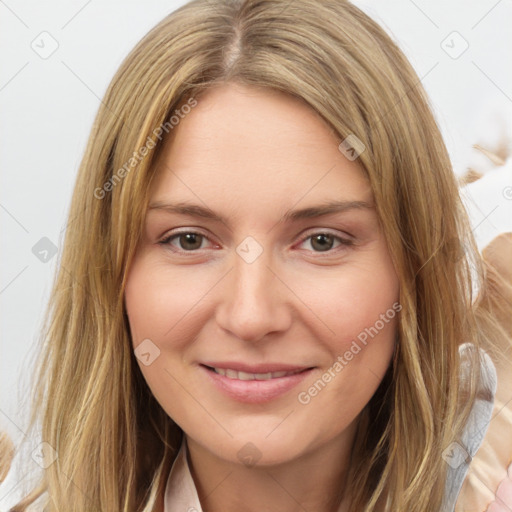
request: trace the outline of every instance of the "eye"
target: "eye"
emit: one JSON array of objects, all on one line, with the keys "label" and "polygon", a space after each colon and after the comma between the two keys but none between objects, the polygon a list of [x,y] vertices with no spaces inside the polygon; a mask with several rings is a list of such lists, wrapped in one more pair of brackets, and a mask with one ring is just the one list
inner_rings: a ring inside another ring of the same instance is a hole
[{"label": "eye", "polygon": [[175,250],[179,252],[192,252],[203,248],[203,242],[209,239],[201,233],[193,231],[183,231],[169,235],[158,241],[159,244],[164,245],[171,246],[172,250]]},{"label": "eye", "polygon": [[317,232],[308,236],[302,240],[301,245],[309,241],[310,241],[310,245],[313,249],[314,252],[336,252],[332,251],[337,240],[339,246],[349,246],[353,245],[353,241],[333,234],[329,232]]},{"label": "eye", "polygon": [[[171,234],[158,241],[159,245],[170,246],[171,250],[178,252],[185,252],[192,253],[207,247],[202,244],[210,240],[207,236],[199,232],[190,231],[183,231]],[[308,242],[314,252],[338,252],[335,250],[341,246],[350,246],[355,245],[353,241],[349,239],[341,237],[327,231],[318,231],[302,239],[300,246]]]}]

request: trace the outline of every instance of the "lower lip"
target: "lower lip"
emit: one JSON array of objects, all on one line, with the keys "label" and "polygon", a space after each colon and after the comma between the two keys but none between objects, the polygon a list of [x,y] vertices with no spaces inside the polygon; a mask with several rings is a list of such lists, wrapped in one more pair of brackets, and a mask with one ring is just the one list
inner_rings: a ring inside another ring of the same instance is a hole
[{"label": "lower lip", "polygon": [[287,376],[265,380],[246,380],[232,379],[217,373],[203,365],[199,365],[201,369],[219,390],[235,400],[247,403],[264,403],[275,399],[291,390],[311,374],[313,368]]}]

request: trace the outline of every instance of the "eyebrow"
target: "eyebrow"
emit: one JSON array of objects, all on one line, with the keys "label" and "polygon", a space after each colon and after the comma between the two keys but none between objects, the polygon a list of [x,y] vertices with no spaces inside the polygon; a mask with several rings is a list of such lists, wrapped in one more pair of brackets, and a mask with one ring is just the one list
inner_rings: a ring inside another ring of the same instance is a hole
[{"label": "eyebrow", "polygon": [[[341,213],[352,210],[370,210],[374,208],[374,205],[365,201],[355,200],[339,200],[335,201],[330,201],[317,205],[295,210],[290,210],[285,213],[279,223],[319,217],[330,214]],[[149,204],[148,210],[162,210],[170,213],[186,215],[203,218],[223,223],[229,225],[228,220],[207,207],[185,202],[171,203],[160,201]]]}]

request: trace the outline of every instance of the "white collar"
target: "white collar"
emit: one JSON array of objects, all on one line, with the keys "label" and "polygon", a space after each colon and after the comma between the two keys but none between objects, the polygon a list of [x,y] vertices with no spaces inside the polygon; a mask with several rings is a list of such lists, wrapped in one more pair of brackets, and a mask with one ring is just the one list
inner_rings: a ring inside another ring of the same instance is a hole
[{"label": "white collar", "polygon": [[190,512],[202,512],[202,510],[195,485],[189,469],[187,458],[187,445],[184,433],[183,436],[181,446],[174,462],[171,468],[167,482],[164,501],[164,512],[173,512],[177,511]]}]

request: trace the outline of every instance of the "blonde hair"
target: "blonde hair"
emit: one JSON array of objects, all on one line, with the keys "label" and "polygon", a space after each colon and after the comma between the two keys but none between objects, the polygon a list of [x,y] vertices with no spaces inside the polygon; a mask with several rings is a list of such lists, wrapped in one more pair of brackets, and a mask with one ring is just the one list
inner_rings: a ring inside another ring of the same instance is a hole
[{"label": "blonde hair", "polygon": [[13,443],[9,435],[5,431],[0,431],[0,483],[4,481],[10,469],[15,452],[15,448]]},{"label": "blonde hair", "polygon": [[[59,458],[46,469],[39,486],[11,510],[19,512],[47,492],[46,511],[151,511],[178,450],[182,432],[151,395],[134,358],[123,298],[126,276],[141,234],[156,157],[162,145],[158,131],[179,107],[213,85],[231,81],[283,91],[305,102],[321,116],[342,141],[352,133],[366,146],[359,158],[373,190],[377,209],[399,279],[401,308],[396,356],[377,393],[364,409],[354,450],[350,485],[353,511],[402,510],[421,512],[440,509],[447,475],[442,452],[462,432],[476,389],[459,390],[458,346],[469,340],[479,346],[481,320],[474,315],[471,271],[481,276],[483,269],[459,195],[447,152],[419,79],[406,58],[382,28],[349,2],[337,0],[195,0],[174,11],[146,35],[122,64],[109,86],[95,121],[75,185],[59,268],[47,312],[43,346],[35,382],[31,426],[40,420],[42,439],[56,449]],[[138,158],[143,147],[151,148],[145,158]]]}]

